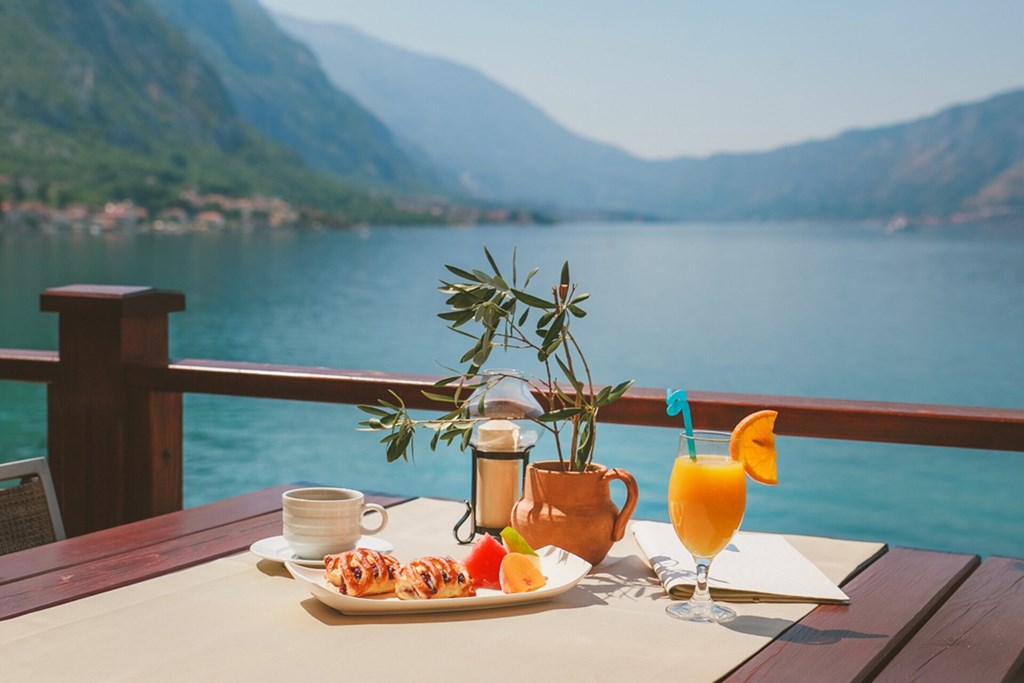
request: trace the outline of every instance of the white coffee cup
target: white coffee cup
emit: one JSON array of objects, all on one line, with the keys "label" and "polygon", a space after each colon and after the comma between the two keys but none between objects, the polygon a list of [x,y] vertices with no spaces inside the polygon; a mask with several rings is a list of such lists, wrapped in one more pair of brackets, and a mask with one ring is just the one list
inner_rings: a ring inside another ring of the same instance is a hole
[{"label": "white coffee cup", "polygon": [[[386,509],[379,505],[365,502],[363,493],[352,489],[323,487],[291,489],[282,494],[283,535],[292,551],[300,558],[315,559],[354,548],[362,535],[376,534],[387,526],[388,518]],[[367,528],[363,523],[363,517],[368,512],[377,512],[382,519],[376,528]]]}]

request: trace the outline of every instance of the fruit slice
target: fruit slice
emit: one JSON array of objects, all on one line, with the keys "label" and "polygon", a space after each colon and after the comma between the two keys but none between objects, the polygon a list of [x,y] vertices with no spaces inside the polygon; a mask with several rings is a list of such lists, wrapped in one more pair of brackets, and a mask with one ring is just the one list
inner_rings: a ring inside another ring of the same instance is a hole
[{"label": "fruit slice", "polygon": [[774,425],[778,412],[771,410],[763,410],[751,414],[742,419],[733,430],[730,439],[730,453],[733,460],[741,461],[748,476],[759,483],[774,485],[778,483]]},{"label": "fruit slice", "polygon": [[507,526],[500,532],[504,545],[509,552],[514,552],[529,555],[538,555],[535,551],[529,544],[516,530],[509,526]]},{"label": "fruit slice", "polygon": [[474,587],[496,589],[500,588],[499,574],[501,562],[508,552],[505,547],[489,534],[484,534],[474,545],[464,559],[463,564],[469,574]]},{"label": "fruit slice", "polygon": [[510,552],[502,559],[499,571],[499,582],[502,591],[507,594],[520,593],[534,591],[546,585],[546,580],[540,570],[529,556],[515,552]]}]

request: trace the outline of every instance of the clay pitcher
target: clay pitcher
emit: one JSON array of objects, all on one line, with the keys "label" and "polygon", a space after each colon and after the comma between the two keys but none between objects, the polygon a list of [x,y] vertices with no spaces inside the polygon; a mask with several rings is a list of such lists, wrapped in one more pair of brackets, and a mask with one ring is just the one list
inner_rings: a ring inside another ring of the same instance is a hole
[{"label": "clay pitcher", "polygon": [[[613,543],[621,539],[638,500],[638,487],[632,475],[623,469],[609,469],[600,465],[590,465],[585,472],[565,471],[559,461],[531,463],[527,469],[523,497],[513,507],[511,525],[536,549],[550,544],[563,548],[595,565],[605,558]],[[626,485],[627,497],[621,512],[610,497],[610,482],[618,479]]]}]

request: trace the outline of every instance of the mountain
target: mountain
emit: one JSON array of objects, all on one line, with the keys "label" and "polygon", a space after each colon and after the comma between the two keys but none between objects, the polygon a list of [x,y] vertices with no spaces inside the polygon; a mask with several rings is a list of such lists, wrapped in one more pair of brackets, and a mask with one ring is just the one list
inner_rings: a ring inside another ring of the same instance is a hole
[{"label": "mountain", "polygon": [[874,129],[849,131],[830,139],[789,146],[767,152],[654,161],[642,160],[612,146],[583,138],[563,128],[530,102],[468,67],[394,47],[344,25],[312,23],[275,13],[274,19],[292,36],[310,46],[332,81],[381,118],[397,135],[404,136],[462,179],[465,187],[484,197],[590,209],[635,212],[669,218],[725,220],[744,219],[886,219],[893,216],[1024,216],[1024,91],[1012,92],[977,103],[953,107],[924,119]]},{"label": "mountain", "polygon": [[275,13],[273,17],[288,34],[311,47],[331,81],[381,118],[387,126],[427,152],[439,164],[459,177],[464,189],[481,197],[586,208],[636,208],[648,193],[643,183],[657,181],[657,167],[621,150],[571,134],[531,103],[469,67],[394,47],[345,25],[314,23]]},{"label": "mountain", "polygon": [[664,209],[680,216],[708,218],[882,218],[895,215],[948,217],[963,213],[977,216],[1024,215],[1024,90],[992,97],[982,102],[952,107],[929,117],[907,123],[866,130],[851,131],[825,141],[805,143],[759,154],[719,155],[700,160],[678,160],[670,164],[671,185],[678,190]]},{"label": "mountain", "polygon": [[283,33],[256,0],[147,0],[165,20],[178,27],[206,60],[215,68],[240,116],[268,137],[298,152],[311,167],[326,171],[355,184],[379,188],[408,190],[434,190],[445,185],[444,179],[419,151],[405,145],[375,116],[329,82],[309,49]]},{"label": "mountain", "polygon": [[296,153],[263,137],[241,118],[217,72],[178,30],[164,22],[145,1],[133,0],[0,0],[0,171],[0,197],[40,199],[54,206],[77,200],[100,206],[112,199],[128,198],[151,210],[174,204],[184,189],[241,196],[264,194],[347,213],[352,220],[373,217],[396,220],[407,216],[390,202],[370,197],[308,167]]}]

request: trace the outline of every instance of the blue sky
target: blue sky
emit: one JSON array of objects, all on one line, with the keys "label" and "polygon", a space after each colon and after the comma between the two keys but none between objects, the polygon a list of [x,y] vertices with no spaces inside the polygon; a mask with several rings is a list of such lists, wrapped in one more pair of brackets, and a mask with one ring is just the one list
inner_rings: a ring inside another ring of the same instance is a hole
[{"label": "blue sky", "polygon": [[507,3],[489,0],[260,0],[266,7],[303,18],[351,25],[373,36],[405,48],[469,65],[532,101],[568,129],[649,158],[769,149],[794,142],[829,137],[847,129],[894,123],[933,113],[951,104],[980,100],[996,93],[1024,87],[1024,3],[1019,0],[888,0],[860,0],[853,3],[737,0],[725,3],[660,0],[519,0]]}]

